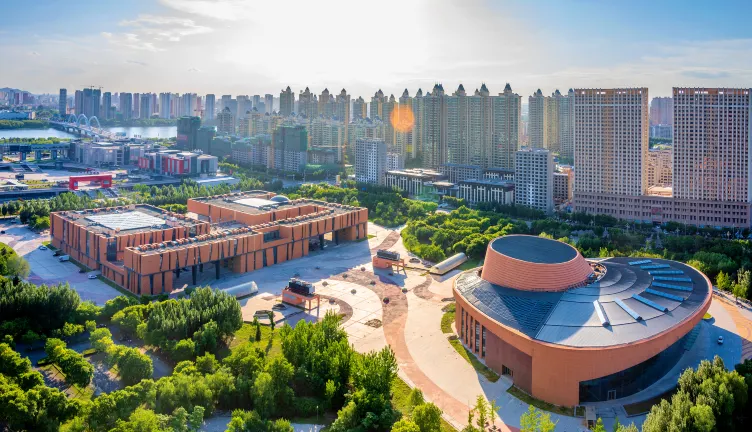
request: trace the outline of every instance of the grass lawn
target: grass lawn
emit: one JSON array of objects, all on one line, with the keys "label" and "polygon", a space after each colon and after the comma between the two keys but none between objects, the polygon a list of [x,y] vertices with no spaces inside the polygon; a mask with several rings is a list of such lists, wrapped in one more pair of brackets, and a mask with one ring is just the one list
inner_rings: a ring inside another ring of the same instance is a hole
[{"label": "grass lawn", "polygon": [[[573,416],[575,410],[571,407],[565,407],[551,404],[535,398],[529,395],[515,386],[511,386],[507,391],[515,397],[520,400],[539,409],[557,414],[569,416]],[[585,413],[584,407],[577,407],[577,415],[584,417]]]},{"label": "grass lawn", "polygon": [[468,260],[459,266],[458,269],[464,271],[476,268],[480,266],[480,260]]},{"label": "grass lawn", "polygon": [[[393,406],[404,414],[408,411],[408,399],[412,388],[400,378],[396,377],[392,383],[392,402]],[[457,430],[442,418],[441,421],[441,432],[453,432]]]},{"label": "grass lawn", "polygon": [[455,313],[456,307],[455,303],[449,303],[442,309],[444,313],[441,320],[441,329],[443,333],[452,333],[452,329],[451,326],[454,321],[455,323]]},{"label": "grass lawn", "polygon": [[461,356],[473,366],[475,370],[491,382],[495,382],[499,380],[499,375],[485,365],[472,353],[464,347],[459,339],[449,339],[449,342]]},{"label": "grass lawn", "polygon": [[55,251],[58,249],[51,245],[51,241],[45,241],[41,243],[45,246],[50,250]]},{"label": "grass lawn", "polygon": [[[269,358],[273,358],[282,355],[279,334],[279,328],[275,328],[273,336],[270,326],[261,325],[261,341],[255,341],[255,329],[253,325],[249,323],[243,323],[242,327],[235,334],[229,344],[229,347],[221,348],[217,354],[217,358],[221,359],[227,356],[234,350],[242,345],[249,344],[264,350]],[[253,336],[254,340],[250,341]]]}]

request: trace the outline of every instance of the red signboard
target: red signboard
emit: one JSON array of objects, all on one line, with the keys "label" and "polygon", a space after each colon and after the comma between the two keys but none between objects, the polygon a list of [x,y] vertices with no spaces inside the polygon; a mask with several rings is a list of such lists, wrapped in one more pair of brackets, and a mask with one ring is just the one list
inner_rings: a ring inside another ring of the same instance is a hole
[{"label": "red signboard", "polygon": [[102,188],[112,188],[112,175],[107,174],[105,175],[97,175],[75,176],[71,176],[69,179],[69,190],[78,190],[79,186],[79,182],[100,182]]}]

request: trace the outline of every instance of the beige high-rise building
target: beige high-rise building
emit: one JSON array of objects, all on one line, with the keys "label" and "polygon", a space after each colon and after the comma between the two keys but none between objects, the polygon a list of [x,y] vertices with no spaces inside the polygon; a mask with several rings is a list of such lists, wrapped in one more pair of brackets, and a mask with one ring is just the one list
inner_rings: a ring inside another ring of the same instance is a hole
[{"label": "beige high-rise building", "polygon": [[384,137],[387,148],[387,152],[397,152],[398,150],[395,145],[396,141],[395,130],[393,122],[391,117],[397,105],[394,95],[392,94],[387,100],[383,102],[381,106],[382,114],[381,118],[384,123],[385,129],[385,137]]},{"label": "beige high-rise building", "polygon": [[351,99],[349,93],[348,95],[344,87],[339,94],[335,98],[336,109],[334,114],[338,120],[342,122],[346,125],[350,122],[350,105]]},{"label": "beige high-rise building", "polygon": [[567,95],[558,98],[558,112],[557,139],[560,156],[570,161],[573,160],[574,154],[574,90],[569,88]]},{"label": "beige high-rise building", "polygon": [[709,200],[725,202],[752,202],[750,195],[752,189],[750,171],[752,146],[750,142],[750,119],[751,99],[750,89],[718,88],[673,88],[673,112],[674,128],[673,193],[675,198],[694,200]]},{"label": "beige high-rise building", "polygon": [[533,148],[548,148],[549,141],[548,134],[549,131],[548,126],[549,121],[548,110],[548,99],[542,93],[539,88],[533,95],[528,98],[528,132],[529,140],[528,145]]},{"label": "beige high-rise building", "polygon": [[422,157],[424,149],[423,145],[424,143],[424,102],[422,89],[419,88],[412,100],[413,115],[415,124],[414,128],[413,141],[412,158]]},{"label": "beige high-rise building", "polygon": [[672,175],[673,151],[669,149],[662,149],[660,150],[650,150],[646,161],[647,167],[647,185],[649,189],[648,194],[654,193],[649,188],[669,188],[672,184]]},{"label": "beige high-rise building", "polygon": [[489,167],[498,168],[502,168],[514,170],[516,152],[519,148],[521,135],[521,97],[517,94],[513,92],[511,86],[507,83],[504,89],[503,93],[499,93],[497,97],[492,98],[492,135],[491,150],[487,156],[490,156]]},{"label": "beige high-rise building", "polygon": [[415,122],[412,104],[413,100],[406,88],[398,101],[399,102],[397,114],[395,120],[399,126],[395,131],[395,148],[402,157],[402,162],[406,159],[411,159],[416,156],[415,135]]},{"label": "beige high-rise building", "polygon": [[441,165],[447,163],[448,148],[447,143],[447,102],[443,87],[440,83],[433,86],[432,92],[423,97],[423,167],[428,168],[436,169]]},{"label": "beige high-rise building", "polygon": [[673,100],[669,97],[657,97],[652,99],[650,106],[650,125],[665,125],[669,126],[673,125]]},{"label": "beige high-rise building", "polygon": [[737,228],[750,226],[750,132],[750,89],[673,88],[673,115],[675,134],[671,177],[672,188],[654,186],[646,190],[646,186],[660,176],[649,168],[651,160],[665,162],[666,155],[648,153],[645,148],[648,120],[645,116],[647,93],[646,89],[575,90],[575,176],[574,209],[594,214],[607,214],[618,218],[648,223],[661,223],[672,221],[701,226]]},{"label": "beige high-rise building", "polygon": [[493,108],[492,99],[486,86],[482,83],[481,90],[476,89],[472,95],[467,95],[463,86],[459,86],[458,90],[451,96],[447,96],[447,123],[448,163],[488,167],[489,156],[491,148],[493,126],[492,121],[492,112]]},{"label": "beige high-rise building", "polygon": [[645,194],[647,187],[644,162],[648,149],[648,88],[625,88],[623,89],[575,89],[575,165],[576,169],[574,198],[577,205],[578,194],[639,195]]}]

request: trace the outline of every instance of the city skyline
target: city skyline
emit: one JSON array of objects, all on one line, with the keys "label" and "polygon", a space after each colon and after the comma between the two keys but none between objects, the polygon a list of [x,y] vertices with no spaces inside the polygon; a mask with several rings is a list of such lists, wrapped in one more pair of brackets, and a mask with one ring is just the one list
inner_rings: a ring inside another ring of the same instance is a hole
[{"label": "city skyline", "polygon": [[[307,86],[313,91],[346,89],[353,97],[368,96],[381,87],[385,95],[429,89],[438,81],[448,89],[464,84],[471,90],[485,82],[492,94],[500,93],[508,81],[521,96],[529,96],[539,88],[546,94],[575,87],[648,87],[652,96],[670,96],[672,87],[735,87],[752,79],[752,37],[751,31],[743,26],[727,26],[721,18],[728,8],[713,8],[670,1],[649,5],[649,12],[638,5],[602,4],[562,2],[528,5],[515,2],[442,2],[437,6],[423,2],[380,2],[377,9],[355,6],[341,1],[289,4],[250,2],[242,0],[141,0],[103,7],[87,0],[65,5],[45,0],[30,5],[5,7],[6,23],[0,33],[6,41],[0,48],[0,56],[15,61],[16,67],[0,70],[0,85],[20,88],[36,93],[56,93],[58,88],[82,88],[92,84],[113,91],[139,90],[225,94],[276,94],[289,85],[296,95]],[[377,43],[342,36],[342,28],[373,21],[374,13],[383,19],[374,24],[386,26]],[[290,32],[280,32],[281,16],[288,22],[307,22],[315,28],[313,43]],[[727,4],[740,14],[752,11],[752,5],[734,1]],[[386,55],[364,63],[361,58],[376,48]],[[406,21],[411,24],[387,30],[389,21]],[[574,25],[578,21],[587,21],[587,25]],[[337,52],[346,53],[339,61]]]}]

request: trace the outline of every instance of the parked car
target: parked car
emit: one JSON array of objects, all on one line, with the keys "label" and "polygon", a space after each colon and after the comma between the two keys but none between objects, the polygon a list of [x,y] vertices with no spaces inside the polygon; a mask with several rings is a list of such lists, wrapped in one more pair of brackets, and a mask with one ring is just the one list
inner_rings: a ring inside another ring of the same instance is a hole
[{"label": "parked car", "polygon": [[48,248],[46,246],[42,245],[40,245],[38,249],[41,250],[48,250]]},{"label": "parked car", "polygon": [[717,341],[719,345],[721,345],[724,343],[724,339],[723,336],[719,336]]},{"label": "parked car", "polygon": [[0,234],[6,234],[6,232],[7,231],[4,230],[0,231]]},{"label": "parked car", "polygon": [[96,279],[97,277],[97,275],[93,274],[89,274],[88,277],[88,279]]},{"label": "parked car", "polygon": [[80,268],[79,273],[86,273],[86,270],[82,269],[81,270]]},{"label": "parked car", "polygon": [[418,258],[412,258],[408,261],[411,263],[420,263],[420,259]]}]

